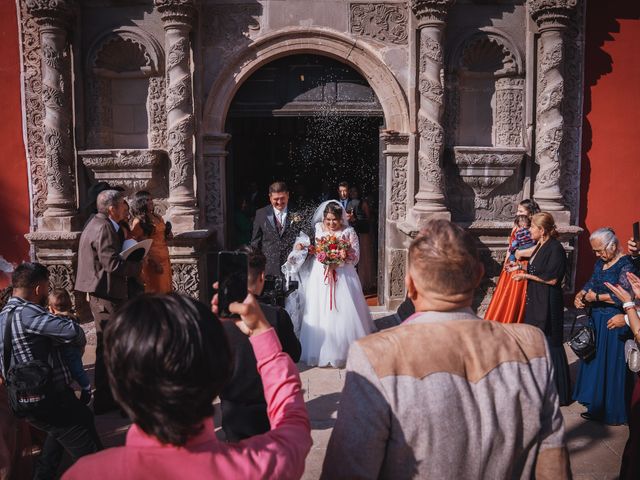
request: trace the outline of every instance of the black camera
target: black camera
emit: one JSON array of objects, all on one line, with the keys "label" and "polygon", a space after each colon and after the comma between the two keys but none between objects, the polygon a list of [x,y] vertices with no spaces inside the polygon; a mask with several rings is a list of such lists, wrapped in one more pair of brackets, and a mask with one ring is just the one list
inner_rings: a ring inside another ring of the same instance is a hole
[{"label": "black camera", "polygon": [[287,283],[286,279],[282,276],[266,275],[263,293],[259,298],[260,302],[284,307],[286,298],[294,291],[298,289],[298,282],[292,280]]}]

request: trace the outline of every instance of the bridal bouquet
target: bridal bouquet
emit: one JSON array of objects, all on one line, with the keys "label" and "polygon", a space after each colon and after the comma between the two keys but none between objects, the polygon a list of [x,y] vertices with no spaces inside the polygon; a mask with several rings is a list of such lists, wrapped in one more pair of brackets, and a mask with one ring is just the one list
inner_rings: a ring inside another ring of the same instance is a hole
[{"label": "bridal bouquet", "polygon": [[335,235],[329,235],[321,238],[316,238],[316,245],[309,247],[309,253],[314,254],[319,262],[326,266],[333,265],[340,265],[352,258],[352,253],[351,244],[342,238]]},{"label": "bridal bouquet", "polygon": [[349,242],[338,236],[331,234],[321,238],[316,238],[316,245],[309,247],[309,253],[314,254],[319,262],[325,266],[324,277],[325,284],[329,287],[329,305],[331,310],[337,307],[335,303],[335,291],[337,280],[337,274],[335,270],[329,267],[334,266],[338,266],[342,264],[353,257],[353,251]]}]

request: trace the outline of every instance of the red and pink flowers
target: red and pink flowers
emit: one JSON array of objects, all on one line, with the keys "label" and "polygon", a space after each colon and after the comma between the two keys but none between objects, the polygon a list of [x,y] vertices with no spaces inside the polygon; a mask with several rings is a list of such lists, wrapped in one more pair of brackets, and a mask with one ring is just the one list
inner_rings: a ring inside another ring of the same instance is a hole
[{"label": "red and pink flowers", "polygon": [[325,265],[340,265],[351,259],[353,256],[353,252],[350,243],[342,238],[332,234],[331,234],[321,238],[316,238],[316,245],[309,247],[309,253],[314,254],[319,262]]}]

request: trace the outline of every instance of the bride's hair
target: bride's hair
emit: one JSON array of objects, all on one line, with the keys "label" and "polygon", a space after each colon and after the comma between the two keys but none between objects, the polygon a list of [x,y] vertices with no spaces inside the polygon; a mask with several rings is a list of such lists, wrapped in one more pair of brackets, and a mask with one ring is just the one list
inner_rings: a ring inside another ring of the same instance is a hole
[{"label": "bride's hair", "polygon": [[323,213],[323,219],[325,219],[328,214],[333,214],[342,224],[342,216],[343,210],[341,206],[336,202],[331,202],[326,205],[326,206]]}]

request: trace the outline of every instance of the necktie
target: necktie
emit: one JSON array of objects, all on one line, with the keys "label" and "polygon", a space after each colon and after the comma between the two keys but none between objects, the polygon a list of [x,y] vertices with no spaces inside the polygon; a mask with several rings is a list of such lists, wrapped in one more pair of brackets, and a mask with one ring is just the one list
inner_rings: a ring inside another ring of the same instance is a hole
[{"label": "necktie", "polygon": [[276,215],[276,220],[277,230],[279,234],[282,230],[283,226],[282,219],[282,215],[283,215],[281,211],[278,211]]}]

